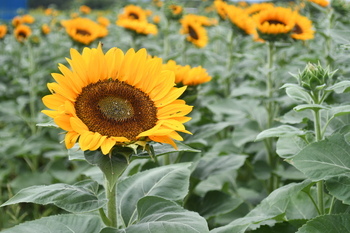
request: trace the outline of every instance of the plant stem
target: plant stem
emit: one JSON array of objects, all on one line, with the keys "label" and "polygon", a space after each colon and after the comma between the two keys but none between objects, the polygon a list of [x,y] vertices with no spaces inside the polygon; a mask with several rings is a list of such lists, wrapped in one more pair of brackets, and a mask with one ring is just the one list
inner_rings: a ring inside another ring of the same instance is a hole
[{"label": "plant stem", "polygon": [[233,46],[235,35],[234,36],[234,32],[235,31],[231,30],[231,35],[229,39],[227,47],[228,49],[228,57],[226,67],[227,71],[230,71],[231,69],[232,63],[232,59],[233,47],[235,46]]},{"label": "plant stem", "polygon": [[164,37],[163,44],[164,42],[163,47],[163,58],[166,59],[169,54],[169,35],[170,21],[167,19],[164,20],[166,21],[165,24]]},{"label": "plant stem", "polygon": [[35,69],[35,66],[33,52],[31,45],[29,41],[26,41],[27,51],[28,52],[29,68],[28,72],[29,76],[29,103],[30,115],[29,126],[33,136],[36,132],[36,123],[35,125],[36,112],[35,105],[36,101],[36,97],[35,82],[33,73]]},{"label": "plant stem", "polygon": [[117,214],[116,197],[116,186],[118,185],[114,185],[114,187],[110,187],[110,185],[108,181],[106,181],[106,196],[108,201],[107,206],[107,213],[110,224],[109,226],[113,227],[117,227]]}]

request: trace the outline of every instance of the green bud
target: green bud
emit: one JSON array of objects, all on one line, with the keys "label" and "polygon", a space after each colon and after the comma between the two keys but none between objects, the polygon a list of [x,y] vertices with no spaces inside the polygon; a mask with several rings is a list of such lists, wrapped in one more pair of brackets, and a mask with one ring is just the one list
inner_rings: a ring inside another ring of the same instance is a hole
[{"label": "green bud", "polygon": [[304,88],[310,91],[318,91],[322,90],[333,83],[333,79],[332,78],[335,72],[336,71],[330,72],[328,68],[324,68],[318,63],[317,65],[310,63],[308,63],[305,68],[298,76],[299,84]]}]

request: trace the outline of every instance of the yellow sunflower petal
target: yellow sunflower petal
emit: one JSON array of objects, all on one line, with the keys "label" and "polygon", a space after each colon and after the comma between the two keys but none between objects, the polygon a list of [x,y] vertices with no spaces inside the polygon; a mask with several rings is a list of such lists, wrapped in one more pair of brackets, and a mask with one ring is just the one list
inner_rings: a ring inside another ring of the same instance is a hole
[{"label": "yellow sunflower petal", "polygon": [[116,143],[116,141],[111,138],[106,138],[101,145],[101,149],[103,154],[105,154],[105,155],[109,153],[112,148]]},{"label": "yellow sunflower petal", "polygon": [[152,140],[156,142],[169,144],[173,146],[176,149],[178,149],[176,144],[175,143],[170,137],[166,136],[150,136],[149,138]]},{"label": "yellow sunflower petal", "polygon": [[65,137],[65,144],[67,149],[69,149],[73,147],[77,140],[80,135],[80,134],[77,133],[73,131],[71,131],[67,133]]},{"label": "yellow sunflower petal", "polygon": [[80,119],[75,117],[71,117],[70,120],[71,125],[74,131],[78,132],[79,133],[83,133],[87,131],[89,131],[87,127]]}]

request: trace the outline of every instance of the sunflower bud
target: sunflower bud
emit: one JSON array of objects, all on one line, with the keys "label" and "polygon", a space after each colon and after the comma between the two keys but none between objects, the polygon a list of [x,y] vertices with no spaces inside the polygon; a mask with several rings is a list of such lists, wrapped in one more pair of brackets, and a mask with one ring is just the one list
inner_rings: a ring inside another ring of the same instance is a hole
[{"label": "sunflower bud", "polygon": [[325,88],[328,84],[332,83],[332,77],[335,72],[330,72],[328,68],[324,68],[319,64],[315,65],[315,64],[308,63],[305,68],[298,76],[299,82],[301,86],[308,90],[313,91],[319,91]]}]

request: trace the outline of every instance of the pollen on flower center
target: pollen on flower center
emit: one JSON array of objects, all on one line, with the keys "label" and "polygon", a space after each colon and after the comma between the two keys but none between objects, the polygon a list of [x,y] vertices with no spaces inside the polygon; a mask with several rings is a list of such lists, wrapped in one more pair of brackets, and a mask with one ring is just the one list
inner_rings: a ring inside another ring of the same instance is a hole
[{"label": "pollen on flower center", "polygon": [[132,106],[128,100],[120,98],[113,96],[107,96],[99,101],[98,105],[101,111],[107,118],[118,121],[126,120],[134,115],[134,111]]},{"label": "pollen on flower center", "polygon": [[117,80],[102,80],[88,85],[83,88],[81,93],[77,98],[75,103],[76,113],[79,118],[84,122],[90,131],[99,133],[111,137],[125,137],[131,140],[135,139],[137,135],[154,127],[157,121],[157,109],[154,104],[154,103],[146,93],[124,82]]}]

